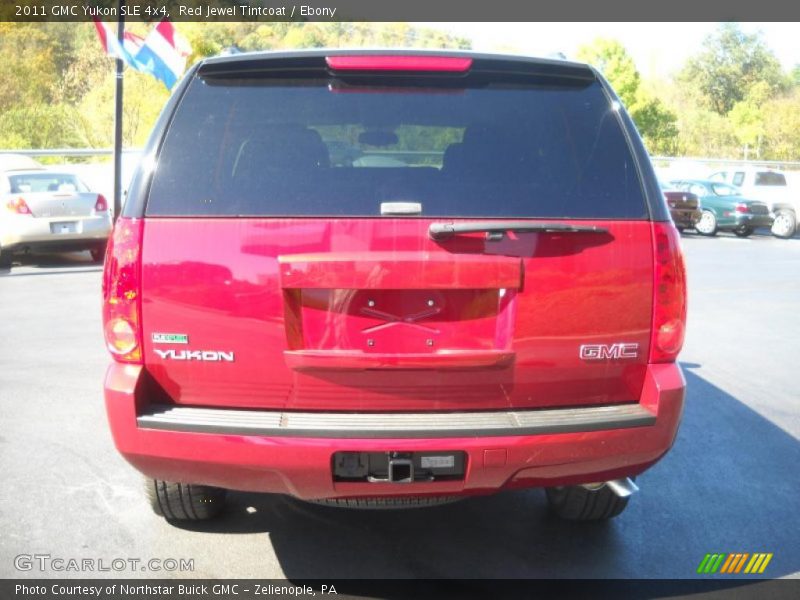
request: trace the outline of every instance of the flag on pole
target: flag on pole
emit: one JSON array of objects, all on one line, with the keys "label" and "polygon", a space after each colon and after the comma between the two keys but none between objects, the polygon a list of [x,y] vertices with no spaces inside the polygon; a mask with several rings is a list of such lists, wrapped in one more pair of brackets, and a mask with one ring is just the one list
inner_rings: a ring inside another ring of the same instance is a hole
[{"label": "flag on pole", "polygon": [[112,31],[108,24],[93,18],[100,40],[105,52],[111,57],[120,59],[133,68],[137,68],[135,57],[141,48],[144,42],[144,38],[130,32],[124,32],[122,46],[118,41],[116,32]]},{"label": "flag on pole", "polygon": [[180,36],[171,22],[163,20],[155,27],[145,39],[143,44],[135,57],[140,66],[140,70],[149,73],[164,83],[170,90],[185,70],[187,57],[191,53],[191,49],[187,41]]},{"label": "flag on pole", "polygon": [[124,33],[123,45],[120,45],[115,34],[105,22],[94,20],[104,51],[110,56],[121,59],[132,68],[151,75],[164,83],[167,88],[171,89],[185,70],[187,58],[191,52],[191,48],[187,41],[179,34],[171,22],[163,20],[153,28],[146,38],[127,32]]}]

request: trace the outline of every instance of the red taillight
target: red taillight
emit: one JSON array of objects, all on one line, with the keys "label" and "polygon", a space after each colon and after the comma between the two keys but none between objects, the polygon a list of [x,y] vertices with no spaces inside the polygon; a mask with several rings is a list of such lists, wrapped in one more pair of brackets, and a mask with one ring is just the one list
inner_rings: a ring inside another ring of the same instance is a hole
[{"label": "red taillight", "polygon": [[736,213],[749,213],[750,211],[749,206],[745,204],[741,203],[738,203],[735,208]]},{"label": "red taillight", "polygon": [[29,207],[25,201],[22,197],[18,197],[18,198],[10,200],[7,204],[7,209],[17,214],[24,215],[32,215],[32,212]]},{"label": "red taillight", "polygon": [[326,57],[327,66],[332,70],[361,71],[415,71],[438,72],[467,72],[471,67],[473,58],[463,57],[396,55],[351,55],[349,56],[334,56]]},{"label": "red taillight", "polygon": [[97,212],[104,212],[108,210],[108,206],[107,202],[105,198],[101,193],[97,195],[96,203],[94,209]]},{"label": "red taillight", "polygon": [[107,249],[103,277],[103,315],[104,333],[106,344],[114,359],[121,362],[142,364],[142,340],[140,312],[141,308],[140,289],[140,252],[143,229],[143,221],[139,219],[130,219],[120,218],[116,224]]},{"label": "red taillight", "polygon": [[650,354],[649,362],[653,363],[674,362],[682,348],[685,332],[687,305],[687,297],[685,268],[677,230],[671,223],[653,223],[654,261],[654,312]]}]

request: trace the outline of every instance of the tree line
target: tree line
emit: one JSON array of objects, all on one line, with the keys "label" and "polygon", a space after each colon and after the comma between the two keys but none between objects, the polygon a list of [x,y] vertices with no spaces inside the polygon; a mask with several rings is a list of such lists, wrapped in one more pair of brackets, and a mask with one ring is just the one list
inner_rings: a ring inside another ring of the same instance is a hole
[{"label": "tree line", "polygon": [[[760,34],[747,35],[734,23],[721,24],[675,76],[654,80],[643,79],[623,45],[614,39],[599,39],[580,48],[577,57],[596,66],[609,80],[636,123],[650,152],[655,155],[790,160],[800,160],[800,65],[786,73]],[[103,53],[92,23],[0,23],[0,148],[108,147],[112,145],[114,62]],[[180,33],[190,42],[193,51],[188,63],[233,48],[243,51],[291,48],[362,46],[385,47],[470,48],[469,39],[404,23],[253,23],[177,23]],[[125,78],[124,145],[141,147],[170,92],[152,77],[127,69]],[[145,36],[147,25],[133,22],[128,28]]]},{"label": "tree line", "polygon": [[795,161],[800,161],[800,64],[786,73],[760,34],[745,34],[736,23],[723,23],[704,40],[701,50],[687,61],[676,75],[667,79],[643,81],[626,49],[616,40],[600,39],[579,48],[578,58],[594,65],[605,74],[634,119],[650,152],[656,155]]}]

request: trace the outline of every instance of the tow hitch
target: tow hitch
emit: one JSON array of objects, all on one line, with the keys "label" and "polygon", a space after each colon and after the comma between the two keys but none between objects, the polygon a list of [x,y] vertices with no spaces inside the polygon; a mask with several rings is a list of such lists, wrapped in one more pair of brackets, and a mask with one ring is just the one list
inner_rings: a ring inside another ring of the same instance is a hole
[{"label": "tow hitch", "polygon": [[388,477],[384,478],[367,475],[367,481],[372,482],[410,483],[414,481],[414,468],[413,461],[409,458],[400,458],[391,454],[388,459]]},{"label": "tow hitch", "polygon": [[349,482],[364,481],[372,483],[406,483],[451,480],[460,480],[464,478],[465,464],[465,453],[460,451],[448,452],[405,452],[387,451],[385,452],[337,452],[333,458],[333,473],[335,481]]}]

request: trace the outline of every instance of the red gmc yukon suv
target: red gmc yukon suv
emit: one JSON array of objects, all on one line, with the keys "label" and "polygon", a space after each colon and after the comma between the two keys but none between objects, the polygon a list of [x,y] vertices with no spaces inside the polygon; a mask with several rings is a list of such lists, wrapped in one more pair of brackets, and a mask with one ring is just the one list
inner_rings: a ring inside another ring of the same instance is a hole
[{"label": "red gmc yukon suv", "polygon": [[105,340],[114,359],[105,378],[105,401],[116,447],[145,476],[153,508],[168,519],[205,519],[221,511],[226,489],[278,493],[343,507],[420,507],[505,489],[544,487],[554,513],[572,519],[604,519],[620,514],[636,487],[632,479],[659,460],[675,441],[686,386],[676,358],[682,345],[686,315],[685,273],[677,235],[646,152],[632,122],[603,77],[581,63],[471,53],[318,51],[244,54],[207,59],[194,66],[175,91],[154,129],[108,248],[103,284]]}]

